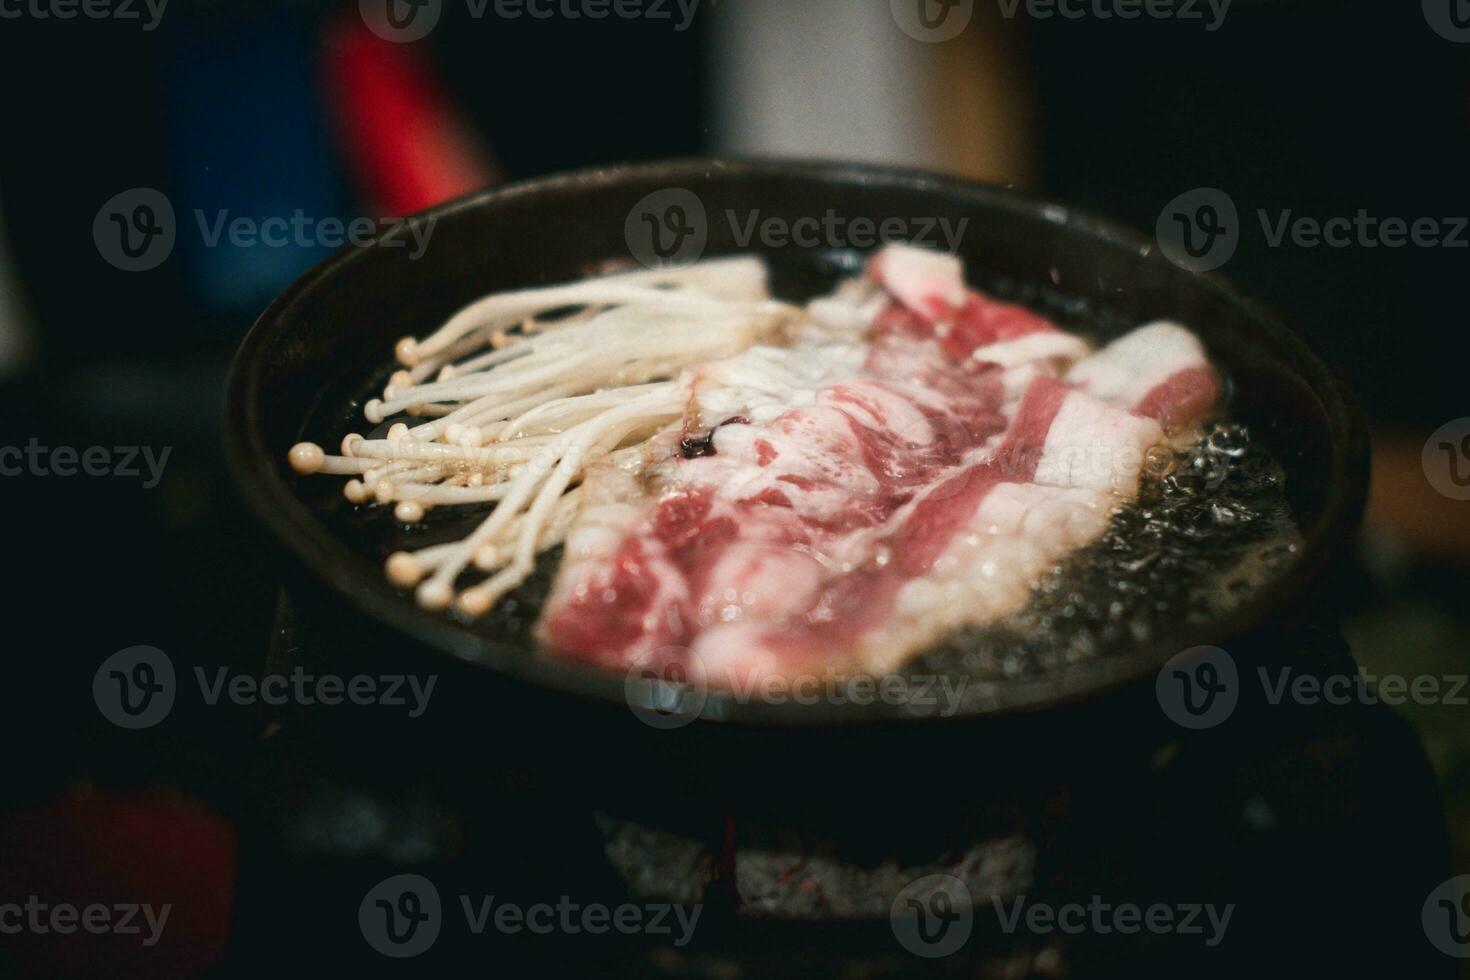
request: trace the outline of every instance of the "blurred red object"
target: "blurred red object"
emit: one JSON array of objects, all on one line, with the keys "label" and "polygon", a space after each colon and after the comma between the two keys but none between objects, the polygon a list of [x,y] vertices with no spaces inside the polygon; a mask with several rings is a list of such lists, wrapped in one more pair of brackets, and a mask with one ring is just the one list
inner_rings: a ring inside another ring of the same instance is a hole
[{"label": "blurred red object", "polygon": [[237,872],[237,838],[232,824],[193,799],[171,794],[119,797],[78,792],[0,815],[0,954],[23,976],[175,978],[196,975],[222,959],[230,932]]},{"label": "blurred red object", "polygon": [[420,47],[384,40],[368,28],[354,7],[328,22],[325,47],[325,72],[330,107],[348,161],[361,195],[379,209],[379,217],[401,217],[494,183],[497,177],[491,156],[436,83]]}]

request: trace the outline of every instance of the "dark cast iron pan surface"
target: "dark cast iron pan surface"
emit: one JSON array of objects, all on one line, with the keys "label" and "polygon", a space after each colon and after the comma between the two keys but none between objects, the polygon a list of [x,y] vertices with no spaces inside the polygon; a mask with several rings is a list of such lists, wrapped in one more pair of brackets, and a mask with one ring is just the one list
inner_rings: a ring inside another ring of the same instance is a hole
[{"label": "dark cast iron pan surface", "polygon": [[[968,220],[958,250],[972,284],[1020,297],[1062,296],[1079,325],[1107,335],[1159,317],[1178,320],[1197,332],[1234,384],[1230,410],[1279,461],[1305,546],[1295,564],[1234,614],[1211,624],[1182,625],[1153,642],[1038,676],[992,683],[966,709],[975,720],[1085,701],[1151,677],[1174,652],[1196,645],[1226,646],[1271,629],[1298,606],[1356,529],[1366,493],[1367,443],[1363,421],[1344,383],[1300,339],[1217,275],[1200,275],[1172,266],[1147,238],[1071,208],[986,185],[907,170],[817,162],[685,160],[592,170],[519,183],[452,201],[413,219],[433,223],[425,253],[418,258],[407,231],[390,232],[368,247],[342,251],[308,273],[264,312],[237,352],[228,383],[224,440],[236,483],[249,507],[289,557],[287,577],[341,607],[368,632],[393,637],[403,670],[433,670],[445,656],[536,690],[538,696],[617,703],[641,696],[621,676],[542,656],[523,639],[500,630],[495,619],[473,624],[423,610],[384,580],[380,544],[344,534],[339,478],[297,478],[285,463],[288,447],[306,437],[334,450],[344,431],[365,431],[359,406],[384,384],[397,338],[431,332],[461,306],[489,292],[564,281],[631,258],[625,227],[631,210],[647,195],[673,187],[693,191],[706,210],[706,257],[750,251],[766,256],[777,294],[801,301],[855,269],[861,255],[851,249],[739,242],[752,218],[900,218],[916,229],[929,219]],[[890,704],[754,704],[709,691],[701,718],[784,727],[905,719],[908,713]]]}]

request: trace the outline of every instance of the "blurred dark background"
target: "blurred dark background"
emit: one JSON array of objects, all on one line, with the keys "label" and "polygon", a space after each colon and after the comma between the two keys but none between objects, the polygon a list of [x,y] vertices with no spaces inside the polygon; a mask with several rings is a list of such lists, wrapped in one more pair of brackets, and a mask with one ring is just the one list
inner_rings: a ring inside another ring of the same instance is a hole
[{"label": "blurred dark background", "polygon": [[[921,166],[1018,186],[1099,212],[1151,233],[1165,204],[1194,187],[1222,188],[1240,209],[1240,247],[1223,271],[1278,312],[1351,377],[1375,431],[1374,500],[1344,613],[1356,658],[1377,671],[1444,674],[1470,671],[1469,505],[1434,492],[1419,458],[1430,433],[1469,412],[1464,294],[1470,279],[1470,231],[1453,247],[1272,247],[1255,214],[1440,219],[1470,216],[1470,45],[1441,36],[1416,0],[1234,0],[1214,31],[1205,20],[1003,17],[1004,5],[982,0],[959,38],[927,44],[899,30],[885,0],[704,0],[686,26],[676,4],[661,19],[475,16],[465,0],[444,0],[438,25],[424,40],[399,44],[371,32],[354,1],[173,0],[159,16],[136,2],[137,19],[55,16],[59,7],[0,0],[0,83],[5,109],[0,198],[0,445],[170,448],[162,479],[6,476],[9,655],[0,828],[10,850],[29,850],[24,829],[91,820],[145,828],[118,846],[138,847],[152,835],[194,841],[196,867],[230,867],[236,843],[216,812],[229,809],[261,732],[252,713],[184,709],[164,727],[126,737],[99,717],[88,691],[98,663],[124,646],[153,644],[183,663],[258,669],[269,635],[277,583],[223,471],[218,434],[223,379],[233,349],[268,300],[332,249],[319,242],[273,247],[213,243],[196,218],[400,216],[487,184],[612,162],[712,153],[841,157]],[[161,190],[176,212],[177,242],[165,261],[143,272],[117,269],[99,249],[92,227],[104,202],[135,187]],[[1460,871],[1470,870],[1470,711],[1441,705],[1406,710],[1439,774]],[[1391,841],[1364,842],[1390,860]]]}]

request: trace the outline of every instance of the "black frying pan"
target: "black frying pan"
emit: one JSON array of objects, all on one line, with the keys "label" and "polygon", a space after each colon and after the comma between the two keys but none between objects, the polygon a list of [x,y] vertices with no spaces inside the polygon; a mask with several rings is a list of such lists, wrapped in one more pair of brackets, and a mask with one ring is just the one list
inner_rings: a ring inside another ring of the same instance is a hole
[{"label": "black frying pan", "polygon": [[[398,640],[399,669],[428,670],[447,657],[483,672],[528,682],[537,690],[622,705],[628,695],[626,678],[543,657],[492,624],[466,624],[422,610],[383,579],[379,553],[345,537],[322,516],[339,498],[339,479],[295,477],[286,464],[286,450],[303,437],[334,447],[348,426],[361,430],[360,401],[383,384],[397,337],[427,334],[463,304],[492,291],[571,279],[609,260],[629,260],[626,226],[630,209],[649,193],[673,187],[694,191],[707,210],[708,257],[738,251],[735,230],[752,212],[788,220],[822,215],[970,219],[959,250],[972,280],[1051,284],[1083,305],[1088,322],[1128,327],[1155,318],[1177,319],[1198,332],[1235,384],[1232,410],[1270,450],[1286,471],[1289,499],[1306,543],[1299,561],[1281,580],[1223,622],[1181,629],[1158,642],[1041,676],[992,685],[967,713],[994,716],[1076,702],[1151,676],[1168,657],[1189,645],[1231,645],[1283,620],[1353,533],[1364,500],[1367,453],[1364,425],[1342,382],[1298,338],[1217,276],[1188,273],[1167,262],[1151,241],[1087,214],[989,186],[916,172],[845,164],[695,160],[617,167],[525,182],[451,202],[418,218],[435,221],[425,255],[414,260],[403,233],[334,256],[297,282],[261,316],[236,355],[227,392],[226,443],[236,482],[250,508],[288,554],[309,611],[317,602],[341,607],[350,623]],[[894,706],[750,704],[710,692],[705,718],[762,724],[825,726],[899,716]],[[855,253],[791,245],[765,251],[777,291],[801,299],[853,268]]]}]

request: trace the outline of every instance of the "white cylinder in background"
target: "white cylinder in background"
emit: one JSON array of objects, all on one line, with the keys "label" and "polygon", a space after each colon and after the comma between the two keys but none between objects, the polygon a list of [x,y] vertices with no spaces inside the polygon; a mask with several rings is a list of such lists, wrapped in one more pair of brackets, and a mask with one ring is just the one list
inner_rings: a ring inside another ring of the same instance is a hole
[{"label": "white cylinder in background", "polygon": [[713,150],[718,153],[838,158],[920,166],[933,165],[937,155],[929,114],[923,110],[925,95],[924,46],[905,36],[891,17],[888,3],[874,0],[725,0],[713,6],[711,107]]}]

